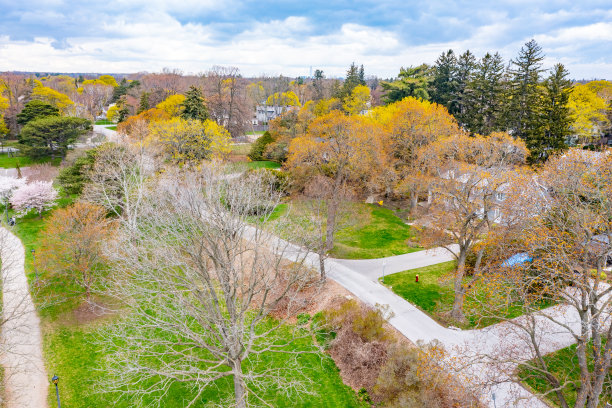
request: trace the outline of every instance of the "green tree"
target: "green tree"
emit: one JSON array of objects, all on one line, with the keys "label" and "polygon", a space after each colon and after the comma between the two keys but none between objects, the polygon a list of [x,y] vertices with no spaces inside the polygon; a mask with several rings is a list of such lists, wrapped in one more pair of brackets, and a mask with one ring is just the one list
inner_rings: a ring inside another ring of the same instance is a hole
[{"label": "green tree", "polygon": [[61,169],[58,178],[58,182],[66,193],[80,195],[84,186],[89,180],[89,173],[93,167],[98,149],[92,149],[87,151],[85,156],[80,157],[70,166],[65,167]]},{"label": "green tree", "polygon": [[552,154],[562,151],[567,149],[567,138],[571,134],[572,116],[569,105],[569,101],[572,90],[572,84],[571,80],[567,79],[569,73],[562,64],[556,64],[544,84],[545,90],[544,96],[543,117],[543,121],[544,138],[533,140],[540,143],[532,145],[531,150],[532,154],[545,160]]},{"label": "green tree", "polygon": [[24,145],[24,153],[30,157],[37,158],[45,156],[58,157],[64,157],[69,144],[74,143],[78,137],[91,129],[91,121],[82,118],[53,116],[48,116],[30,122],[24,126],[20,134],[20,143]]},{"label": "green tree", "polygon": [[127,79],[123,78],[118,85],[113,88],[113,93],[112,97],[110,101],[112,103],[117,103],[120,99],[122,96],[127,94],[128,88]]},{"label": "green tree", "polygon": [[340,99],[343,99],[349,95],[350,95],[354,88],[360,85],[366,85],[365,78],[365,74],[363,64],[360,68],[353,62],[347,71],[346,77],[342,86],[339,90],[336,96]]},{"label": "green tree", "polygon": [[465,91],[465,111],[462,118],[466,127],[470,132],[484,135],[488,135],[493,132],[503,130],[503,123],[505,87],[504,78],[505,66],[502,58],[497,52],[493,55],[487,53],[476,65],[472,80],[469,83]]},{"label": "green tree", "polygon": [[471,81],[476,67],[476,61],[474,55],[468,50],[457,59],[457,66],[455,74],[455,84],[453,98],[449,106],[449,112],[457,117],[458,121],[463,124],[466,122],[467,102],[467,92],[469,92],[468,85]]},{"label": "green tree", "polygon": [[456,87],[457,59],[452,48],[449,51],[443,52],[437,60],[432,70],[431,93],[431,100],[448,108],[455,95]]},{"label": "green tree", "polygon": [[545,148],[545,143],[541,140],[545,137],[542,124],[542,108],[543,90],[540,86],[540,78],[543,71],[542,64],[544,56],[541,48],[533,38],[522,47],[517,58],[511,61],[510,75],[509,108],[507,112],[508,126],[513,136],[522,138],[529,149],[535,148],[529,158],[530,163],[541,162],[546,156],[540,156]]},{"label": "green tree", "polygon": [[140,113],[149,109],[150,109],[149,102],[149,94],[148,92],[144,92],[141,94],[139,106],[137,113]]},{"label": "green tree", "polygon": [[256,140],[252,145],[248,157],[253,161],[259,161],[264,159],[263,155],[265,150],[267,146],[275,141],[274,139],[267,130],[263,135]]},{"label": "green tree", "polygon": [[387,81],[380,82],[385,92],[384,100],[387,104],[396,102],[410,96],[425,100],[429,100],[430,96],[428,91],[430,83],[432,79],[431,67],[425,63],[417,67],[401,68],[397,80],[389,82]]},{"label": "green tree", "polygon": [[118,109],[116,116],[117,120],[117,123],[120,123],[124,121],[129,117],[130,113],[126,100],[124,96],[122,96],[118,101],[116,105]]},{"label": "green tree", "polygon": [[208,118],[208,113],[201,90],[195,86],[191,86],[189,90],[185,94],[186,99],[183,103],[184,109],[183,113],[181,115],[182,118],[187,119],[195,119],[203,121]]},{"label": "green tree", "polygon": [[41,118],[49,116],[59,116],[60,114],[58,108],[39,100],[32,100],[26,104],[22,111],[17,115],[17,123],[23,126],[32,121]]}]

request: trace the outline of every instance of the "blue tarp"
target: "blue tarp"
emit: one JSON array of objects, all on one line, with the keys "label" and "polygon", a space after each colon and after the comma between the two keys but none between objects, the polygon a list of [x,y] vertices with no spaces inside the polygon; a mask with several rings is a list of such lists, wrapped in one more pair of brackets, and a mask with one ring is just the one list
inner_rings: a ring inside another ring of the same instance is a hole
[{"label": "blue tarp", "polygon": [[533,261],[533,258],[527,253],[517,253],[509,258],[503,262],[501,266],[504,267],[512,267],[524,264],[524,263]]}]

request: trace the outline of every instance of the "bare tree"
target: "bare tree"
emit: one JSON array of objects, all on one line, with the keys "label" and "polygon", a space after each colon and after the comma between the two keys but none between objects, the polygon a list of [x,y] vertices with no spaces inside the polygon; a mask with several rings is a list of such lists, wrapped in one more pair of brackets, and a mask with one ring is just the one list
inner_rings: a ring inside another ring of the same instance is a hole
[{"label": "bare tree", "polygon": [[[493,296],[486,313],[491,317],[507,321],[506,330],[500,337],[513,344],[503,352],[493,356],[496,363],[512,371],[509,378],[515,378],[514,369],[520,364],[520,379],[546,385],[546,390],[536,390],[556,401],[561,407],[594,408],[601,405],[610,387],[609,378],[610,362],[612,353],[611,298],[612,289],[604,271],[612,256],[612,160],[609,156],[591,157],[589,152],[575,150],[546,164],[539,181],[546,187],[546,195],[542,196],[539,213],[531,216],[513,239],[499,242],[499,247],[509,256],[513,254],[525,254],[523,262],[512,267],[498,264],[497,273],[486,283]],[[523,317],[508,320],[503,313],[512,302],[515,306],[518,299],[522,305]],[[545,355],[574,343],[575,347],[565,351],[573,357],[551,360]]]},{"label": "bare tree", "polygon": [[121,219],[131,228],[136,228],[147,185],[147,180],[154,172],[156,167],[153,159],[147,155],[142,146],[126,144],[120,145],[108,143],[99,147],[93,167],[89,175],[90,182],[84,187],[83,196],[85,200],[101,205]]},{"label": "bare tree", "polygon": [[251,107],[247,93],[247,85],[246,81],[240,74],[238,68],[234,67],[228,67],[214,66],[206,75],[204,79],[206,93],[207,105],[211,118],[216,121],[219,125],[226,127],[233,138],[243,136],[248,122],[252,115]]},{"label": "bare tree", "polygon": [[255,175],[244,178],[226,178],[217,164],[205,164],[201,170],[181,176],[169,171],[151,191],[136,228],[126,230],[123,239],[117,242],[117,274],[122,277],[116,286],[118,297],[127,303],[131,314],[116,324],[105,340],[117,351],[108,362],[108,370],[115,379],[104,383],[115,391],[129,394],[137,399],[162,397],[175,382],[186,383],[192,392],[186,406],[195,406],[204,390],[224,378],[232,379],[234,394],[232,401],[223,401],[221,405],[242,407],[267,404],[260,391],[274,389],[282,393],[305,392],[303,386],[305,379],[285,376],[297,361],[289,358],[283,367],[269,366],[265,368],[255,363],[276,352],[295,356],[301,353],[288,347],[295,339],[312,335],[303,330],[294,330],[271,317],[291,315],[304,304],[298,294],[316,282],[316,273],[305,265],[306,253],[279,239],[262,227],[281,198],[268,179]]}]

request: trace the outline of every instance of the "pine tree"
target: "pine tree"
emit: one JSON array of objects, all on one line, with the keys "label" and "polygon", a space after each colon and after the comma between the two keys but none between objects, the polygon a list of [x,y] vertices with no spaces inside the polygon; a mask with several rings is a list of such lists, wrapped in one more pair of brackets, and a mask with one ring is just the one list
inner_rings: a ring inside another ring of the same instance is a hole
[{"label": "pine tree", "polygon": [[180,115],[185,119],[195,119],[205,121],[208,117],[208,113],[201,90],[195,86],[191,86],[189,90],[185,94],[186,99],[183,103],[184,109],[183,113]]},{"label": "pine tree", "polygon": [[562,151],[567,149],[567,139],[571,132],[572,117],[568,104],[572,88],[572,84],[571,80],[567,79],[569,73],[562,64],[556,64],[551,71],[549,76],[544,83],[545,91],[542,123],[543,121],[544,137],[537,140],[538,144],[531,147],[532,154],[545,160],[552,154]]},{"label": "pine tree", "polygon": [[127,119],[130,114],[129,107],[128,109],[127,103],[124,96],[123,96],[118,100],[117,105],[118,109],[117,114],[117,121],[118,123],[122,122],[126,119]]},{"label": "pine tree", "polygon": [[504,96],[504,63],[502,58],[497,52],[493,55],[487,53],[476,65],[472,81],[470,81],[464,91],[465,103],[465,108],[464,117],[465,125],[470,132],[483,135],[487,135],[495,131],[499,131],[503,130]]},{"label": "pine tree", "polygon": [[137,113],[140,113],[149,109],[150,109],[149,102],[149,93],[147,92],[143,92],[140,98],[139,109],[138,107]]},{"label": "pine tree", "polygon": [[340,99],[343,99],[350,95],[354,88],[359,85],[366,85],[365,80],[365,74],[363,64],[360,68],[353,62],[347,71],[347,74],[344,82],[342,86],[336,95],[334,95]]},{"label": "pine tree", "polygon": [[540,87],[540,78],[543,71],[542,66],[544,55],[540,46],[532,39],[522,47],[516,60],[512,60],[510,71],[509,107],[507,114],[508,126],[513,136],[524,139],[528,148],[532,151],[529,159],[532,163],[541,161],[545,158],[538,155],[544,153],[539,149],[543,144],[541,140],[544,136],[542,121],[542,100],[544,96]]},{"label": "pine tree", "polygon": [[456,90],[457,59],[452,48],[449,51],[443,52],[437,60],[433,68],[433,79],[431,85],[431,100],[450,109],[450,104],[454,97]]},{"label": "pine tree", "polygon": [[467,109],[466,104],[466,91],[468,84],[472,81],[475,68],[476,68],[476,60],[474,55],[468,50],[457,59],[457,63],[455,76],[454,95],[449,104],[449,112],[455,115],[458,120],[461,124],[465,124],[467,119],[466,114]]}]

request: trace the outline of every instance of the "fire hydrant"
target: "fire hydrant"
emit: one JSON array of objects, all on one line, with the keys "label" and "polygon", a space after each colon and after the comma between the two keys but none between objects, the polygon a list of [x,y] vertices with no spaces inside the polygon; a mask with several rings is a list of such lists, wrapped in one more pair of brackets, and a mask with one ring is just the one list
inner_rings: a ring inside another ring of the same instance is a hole
[{"label": "fire hydrant", "polygon": [[420,275],[416,274],[415,281],[417,284],[419,281],[419,276]]}]

